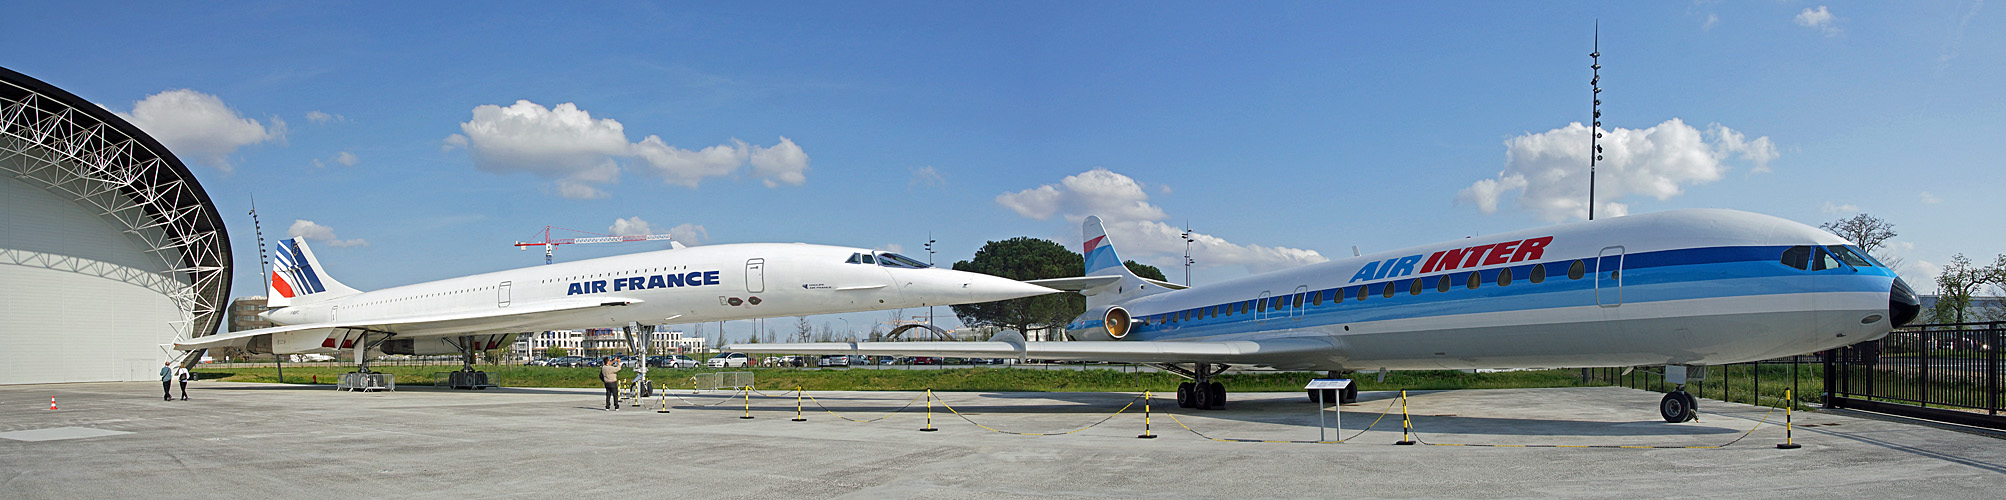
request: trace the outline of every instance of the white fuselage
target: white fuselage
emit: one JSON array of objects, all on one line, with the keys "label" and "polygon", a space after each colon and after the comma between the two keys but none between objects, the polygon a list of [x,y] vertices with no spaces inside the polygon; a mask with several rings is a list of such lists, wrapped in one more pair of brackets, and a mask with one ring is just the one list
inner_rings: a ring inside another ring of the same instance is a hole
[{"label": "white fuselage", "polygon": [[[726,244],[657,251],[502,271],[376,290],[318,302],[298,304],[266,313],[278,325],[330,323],[366,324],[371,332],[392,333],[400,338],[485,335],[553,330],[718,321],[781,316],[795,316],[983,302],[1053,292],[1047,289],[992,276],[937,268],[889,267],[875,263],[850,262],[860,255],[873,255],[872,250],[807,244]],[[628,305],[517,315],[509,312],[531,308],[542,302],[591,300]],[[402,319],[458,314],[469,318],[447,322],[402,323]],[[344,342],[317,349],[289,348],[281,352],[331,351],[353,344]],[[318,340],[296,343],[320,345]]]}]

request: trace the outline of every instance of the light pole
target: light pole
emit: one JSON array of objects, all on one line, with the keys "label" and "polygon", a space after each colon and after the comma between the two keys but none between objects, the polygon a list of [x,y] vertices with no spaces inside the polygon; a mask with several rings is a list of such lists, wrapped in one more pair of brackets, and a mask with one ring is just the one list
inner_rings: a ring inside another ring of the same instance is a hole
[{"label": "light pole", "polygon": [[1191,286],[1190,271],[1190,267],[1195,261],[1191,258],[1190,251],[1191,244],[1194,242],[1193,232],[1189,227],[1188,221],[1181,236],[1186,244],[1184,253],[1185,283],[1186,287]]},{"label": "light pole", "polygon": [[1588,220],[1594,220],[1595,196],[1595,172],[1597,163],[1602,159],[1602,149],[1599,145],[1599,140],[1603,135],[1600,129],[1601,123],[1600,118],[1602,114],[1599,109],[1600,103],[1599,94],[1602,90],[1599,86],[1599,70],[1601,66],[1599,62],[1599,20],[1596,25],[1593,50],[1590,55],[1592,76],[1591,80],[1592,96],[1592,120],[1590,185],[1588,213]]},{"label": "light pole", "polygon": [[[929,231],[929,240],[924,246],[928,254],[928,263],[929,267],[934,266],[935,242]],[[930,304],[928,308],[928,326],[934,326],[934,307]]]}]

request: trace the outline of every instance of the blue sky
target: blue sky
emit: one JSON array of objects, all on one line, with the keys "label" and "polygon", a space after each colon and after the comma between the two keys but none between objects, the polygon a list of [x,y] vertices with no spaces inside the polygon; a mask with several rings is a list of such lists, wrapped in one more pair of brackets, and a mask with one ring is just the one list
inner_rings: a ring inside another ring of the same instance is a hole
[{"label": "blue sky", "polygon": [[[130,116],[186,160],[227,217],[239,259],[236,295],[261,293],[248,210],[254,193],[268,234],[308,234],[328,271],[354,287],[370,289],[541,263],[541,256],[509,246],[548,225],[605,233],[621,228],[679,232],[694,244],[795,241],[896,249],[917,256],[931,232],[945,262],[967,258],[986,241],[1028,235],[1077,244],[1077,219],[1093,212],[1109,219],[1126,256],[1158,265],[1179,282],[1182,244],[1166,228],[1188,224],[1206,237],[1191,276],[1197,284],[1349,254],[1576,220],[1585,190],[1578,173],[1588,115],[1590,30],[1600,21],[1605,117],[1615,151],[1598,179],[1600,215],[1721,206],[1816,223],[1867,212],[1896,223],[1903,274],[1923,288],[1954,252],[1988,263],[2006,244],[1986,215],[1998,213],[2006,119],[2006,35],[1999,6],[1975,2],[1680,2],[1676,3],[1170,3],[1158,2],[617,4],[608,6],[537,3],[211,3],[184,5],[46,2],[10,7],[10,29],[0,33],[0,63]],[[563,247],[557,258],[568,260],[661,248],[654,243]],[[877,313],[847,316],[852,327],[885,317]]]}]

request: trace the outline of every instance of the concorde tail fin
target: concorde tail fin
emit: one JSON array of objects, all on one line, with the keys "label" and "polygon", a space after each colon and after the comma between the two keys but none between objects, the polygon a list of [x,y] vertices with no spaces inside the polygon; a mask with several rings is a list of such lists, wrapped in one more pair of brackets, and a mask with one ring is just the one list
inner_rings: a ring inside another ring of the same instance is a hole
[{"label": "concorde tail fin", "polygon": [[325,273],[304,238],[297,237],[278,241],[273,256],[274,268],[268,284],[267,306],[275,308],[293,305],[307,304],[362,293],[341,283]]}]

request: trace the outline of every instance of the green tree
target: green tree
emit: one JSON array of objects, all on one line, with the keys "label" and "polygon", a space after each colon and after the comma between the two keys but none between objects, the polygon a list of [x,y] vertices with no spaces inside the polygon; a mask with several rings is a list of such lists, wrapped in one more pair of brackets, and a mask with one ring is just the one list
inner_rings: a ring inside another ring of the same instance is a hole
[{"label": "green tree", "polygon": [[1901,267],[1903,259],[1884,253],[1876,254],[1883,246],[1887,240],[1897,236],[1892,223],[1864,213],[1848,218],[1826,222],[1819,227],[1847,239],[1863,250],[1882,262],[1892,269]]},{"label": "green tree", "polygon": [[1931,322],[1940,323],[1965,322],[1967,310],[1971,304],[1973,294],[1987,284],[1999,282],[2001,273],[2006,271],[1997,267],[2006,266],[2006,255],[2000,256],[1998,266],[1987,266],[1975,265],[1960,252],[1953,256],[1950,262],[1944,266],[1937,278],[1938,298],[1930,313]]},{"label": "green tree", "polygon": [[1123,263],[1129,270],[1138,276],[1149,279],[1160,281],[1168,281],[1164,274],[1160,269],[1146,264],[1142,264],[1132,260],[1128,260]]},{"label": "green tree", "polygon": [[[1049,240],[1018,236],[1008,240],[987,242],[971,260],[954,262],[952,269],[987,274],[1021,281],[1082,276],[1085,264],[1083,256]],[[1064,324],[1085,310],[1084,297],[1077,294],[1061,293],[976,304],[955,305],[951,308],[963,324],[971,326],[991,326],[1016,330],[1021,334],[1028,334],[1029,330]]]},{"label": "green tree", "polygon": [[565,348],[557,346],[549,346],[544,351],[544,356],[547,358],[556,358],[566,356],[568,353]]}]

